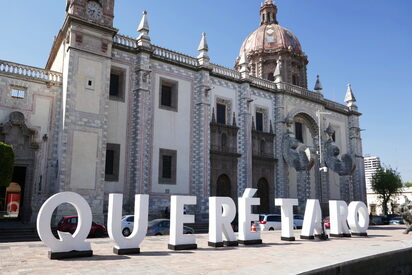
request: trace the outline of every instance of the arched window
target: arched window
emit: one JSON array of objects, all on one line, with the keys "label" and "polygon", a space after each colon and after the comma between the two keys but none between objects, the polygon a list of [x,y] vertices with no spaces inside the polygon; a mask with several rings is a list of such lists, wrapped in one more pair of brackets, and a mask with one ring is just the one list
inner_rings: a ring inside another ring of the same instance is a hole
[{"label": "arched window", "polygon": [[295,122],[295,135],[296,139],[300,141],[302,143],[304,143],[303,136],[303,124],[299,122]]},{"label": "arched window", "polygon": [[299,79],[297,75],[295,74],[293,74],[292,77],[292,84],[295,85],[299,85]]}]

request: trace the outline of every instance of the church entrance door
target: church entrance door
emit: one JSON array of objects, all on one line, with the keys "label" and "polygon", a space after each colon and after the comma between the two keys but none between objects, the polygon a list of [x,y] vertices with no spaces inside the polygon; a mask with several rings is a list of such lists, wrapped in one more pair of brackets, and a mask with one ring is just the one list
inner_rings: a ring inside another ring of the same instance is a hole
[{"label": "church entrance door", "polygon": [[257,197],[261,198],[260,199],[260,205],[258,208],[259,215],[260,214],[265,214],[269,213],[270,206],[270,202],[269,195],[270,197],[269,190],[269,185],[266,179],[265,178],[261,178],[258,182],[257,187]]},{"label": "church entrance door", "polygon": [[224,174],[220,176],[219,176],[217,180],[216,196],[225,197],[232,197],[231,194],[231,182],[228,176]]}]

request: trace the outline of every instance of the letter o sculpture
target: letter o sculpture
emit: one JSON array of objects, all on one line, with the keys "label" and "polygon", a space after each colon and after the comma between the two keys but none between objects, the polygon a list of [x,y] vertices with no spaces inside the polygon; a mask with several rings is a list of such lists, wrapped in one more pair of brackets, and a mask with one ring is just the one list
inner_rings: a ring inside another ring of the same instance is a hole
[{"label": "letter o sculpture", "polygon": [[367,236],[367,230],[369,226],[369,220],[368,209],[364,202],[358,201],[354,201],[349,204],[348,209],[348,219],[347,219],[352,235],[359,236]]}]

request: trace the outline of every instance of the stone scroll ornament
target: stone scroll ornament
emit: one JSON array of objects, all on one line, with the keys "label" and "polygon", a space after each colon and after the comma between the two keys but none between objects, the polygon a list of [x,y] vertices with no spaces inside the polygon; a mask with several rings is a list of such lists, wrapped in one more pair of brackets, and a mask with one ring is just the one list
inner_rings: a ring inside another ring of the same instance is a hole
[{"label": "stone scroll ornament", "polygon": [[292,132],[288,130],[283,137],[283,156],[285,160],[289,166],[294,168],[298,171],[309,171],[313,167],[314,163],[314,155],[311,151],[309,147],[299,142],[295,137]]},{"label": "stone scroll ornament", "polygon": [[330,168],[333,171],[337,173],[341,176],[347,176],[352,175],[356,168],[355,157],[351,154],[343,154],[339,160],[340,151],[339,147],[335,144],[332,137],[335,132],[330,124],[325,132],[327,133],[329,137],[325,144],[326,157],[325,158],[326,166]]},{"label": "stone scroll ornament", "polygon": [[412,201],[409,200],[408,197],[404,196],[405,198],[405,202],[397,207],[395,210],[395,213],[400,215],[404,220],[406,226],[406,230],[402,233],[407,234],[412,231]]}]

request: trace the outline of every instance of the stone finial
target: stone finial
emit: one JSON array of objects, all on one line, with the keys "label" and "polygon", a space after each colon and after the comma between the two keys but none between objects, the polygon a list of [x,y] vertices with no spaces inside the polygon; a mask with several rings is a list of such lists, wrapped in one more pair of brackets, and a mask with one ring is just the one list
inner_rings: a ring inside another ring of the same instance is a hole
[{"label": "stone finial", "polygon": [[148,21],[147,11],[145,11],[144,10],[143,15],[137,30],[140,34],[137,40],[139,46],[149,46],[150,48],[150,43],[149,30],[150,32]]},{"label": "stone finial", "polygon": [[199,61],[200,65],[204,65],[209,63],[210,60],[208,54],[208,46],[206,38],[206,34],[204,31],[202,34],[202,37],[197,50],[200,52],[197,58],[199,59]]},{"label": "stone finial", "polygon": [[344,101],[346,102],[348,107],[351,108],[357,108],[356,103],[355,105],[356,99],[354,95],[352,89],[351,84],[348,84],[346,93]]},{"label": "stone finial", "polygon": [[282,62],[283,62],[281,57],[279,57],[278,61],[277,59],[277,64],[274,74],[274,80],[275,78],[274,82],[276,83],[279,83],[283,81],[281,72],[282,70]]},{"label": "stone finial", "polygon": [[322,89],[323,91],[323,87],[321,83],[319,75],[317,75],[317,79],[315,85],[314,90],[320,93],[321,91]]},{"label": "stone finial", "polygon": [[243,78],[247,76],[249,72],[248,65],[248,59],[246,53],[247,52],[243,52],[240,57],[239,62],[240,69],[239,71],[242,75]]}]

